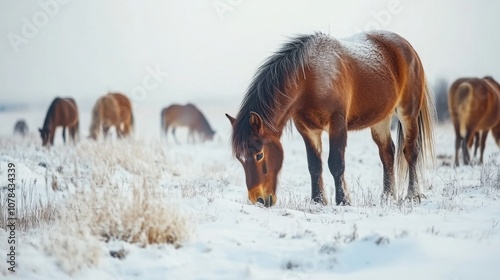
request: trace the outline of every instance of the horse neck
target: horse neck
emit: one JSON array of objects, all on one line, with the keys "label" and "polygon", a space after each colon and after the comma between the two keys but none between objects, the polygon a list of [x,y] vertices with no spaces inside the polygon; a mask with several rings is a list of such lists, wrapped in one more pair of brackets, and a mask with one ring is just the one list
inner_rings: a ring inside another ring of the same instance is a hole
[{"label": "horse neck", "polygon": [[296,105],[296,103],[299,97],[303,92],[303,79],[299,78],[290,85],[284,94],[277,93],[275,105],[276,104],[280,107],[278,108],[273,109],[273,115],[272,119],[268,123],[269,128],[278,138],[281,137],[283,131],[288,122],[292,118]]},{"label": "horse neck", "polygon": [[51,130],[53,126],[55,111],[55,106],[51,106],[48,111],[44,121],[43,128],[43,129],[47,129]]},{"label": "horse neck", "polygon": [[210,134],[212,131],[212,130],[208,122],[205,117],[201,114],[200,122],[198,126],[199,126],[199,130],[206,134]]}]

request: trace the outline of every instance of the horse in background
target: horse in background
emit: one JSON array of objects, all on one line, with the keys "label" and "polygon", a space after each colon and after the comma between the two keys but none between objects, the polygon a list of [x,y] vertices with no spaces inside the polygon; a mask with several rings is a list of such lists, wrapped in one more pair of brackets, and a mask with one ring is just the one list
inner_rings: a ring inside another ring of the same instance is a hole
[{"label": "horse in background", "polygon": [[188,137],[187,142],[191,139],[194,144],[195,140],[195,132],[199,135],[202,142],[209,140],[212,140],[216,132],[212,129],[203,113],[194,105],[190,103],[184,105],[173,104],[161,110],[161,126],[164,134],[167,135],[170,127],[172,128],[172,134],[176,143],[179,143],[176,137],[175,132],[176,127],[188,127]]},{"label": "horse in background", "polygon": [[14,135],[19,135],[23,137],[27,135],[29,130],[26,122],[24,119],[20,119],[15,123],[14,130]]},{"label": "horse in background", "polygon": [[90,128],[90,138],[96,140],[101,130],[105,139],[108,135],[110,127],[115,127],[118,138],[129,136],[133,130],[134,120],[131,103],[128,97],[120,93],[109,93],[101,97],[97,100],[92,110],[92,116]]},{"label": "horse in background", "polygon": [[62,126],[63,130],[62,135],[64,143],[66,143],[66,128],[68,128],[71,139],[76,143],[76,138],[79,132],[79,124],[78,109],[75,100],[72,98],[64,98],[56,97],[50,105],[44,121],[43,127],[39,129],[40,135],[42,139],[42,145],[45,146],[54,144],[54,137],[55,131],[58,126]]},{"label": "horse in background", "polygon": [[462,78],[458,79],[451,85],[448,96],[448,105],[456,136],[455,143],[455,166],[459,166],[459,150],[462,149],[462,157],[465,165],[470,164],[470,158],[469,149],[475,140],[475,156],[478,146],[480,146],[480,163],[483,163],[483,157],[487,136],[490,129],[496,142],[500,147],[500,85],[491,77],[488,76],[483,78]]},{"label": "horse in background", "polygon": [[[420,58],[408,41],[396,34],[382,31],[357,34],[342,41],[320,33],[295,37],[283,46],[260,66],[244,97],[236,119],[226,114],[232,126],[232,149],[234,155],[242,165],[245,173],[249,200],[254,204],[259,202],[268,207],[276,203],[277,178],[283,163],[284,154],[280,139],[287,122],[292,119],[305,144],[311,183],[312,201],[327,204],[322,177],[322,145],[321,136],[324,130],[329,134],[329,153],[328,166],[335,182],[335,200],[337,205],[349,205],[351,200],[344,178],[347,131],[371,127],[371,135],[378,148],[383,167],[383,189],[382,198],[386,199],[391,196],[397,199],[394,166],[396,158],[399,184],[408,178],[407,199],[420,202],[422,195],[418,182],[418,173],[427,159],[433,161],[433,116],[434,108]],[[391,117],[395,111],[399,119],[397,154],[390,132]]]}]

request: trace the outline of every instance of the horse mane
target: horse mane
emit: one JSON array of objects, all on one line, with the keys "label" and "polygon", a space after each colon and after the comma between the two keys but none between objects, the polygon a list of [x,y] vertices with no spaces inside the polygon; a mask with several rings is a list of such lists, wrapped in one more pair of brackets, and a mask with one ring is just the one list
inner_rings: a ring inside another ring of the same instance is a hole
[{"label": "horse mane", "polygon": [[51,105],[50,105],[45,118],[43,126],[43,129],[45,129],[49,128],[49,125],[53,117],[53,113],[54,115],[56,105],[61,101],[61,97],[57,97],[52,101]]},{"label": "horse mane", "polygon": [[251,128],[249,125],[249,120],[250,112],[255,112],[259,114],[263,120],[264,124],[273,131],[277,131],[273,123],[275,117],[275,113],[281,105],[277,100],[279,94],[286,97],[286,88],[289,77],[297,78],[300,69],[304,70],[311,44],[322,33],[318,33],[310,35],[299,35],[291,39],[286,43],[276,52],[267,58],[264,62],[258,69],[244,97],[240,106],[240,110],[233,125],[232,144],[234,154],[240,153],[244,154],[248,154],[248,148],[245,141],[251,136]]}]

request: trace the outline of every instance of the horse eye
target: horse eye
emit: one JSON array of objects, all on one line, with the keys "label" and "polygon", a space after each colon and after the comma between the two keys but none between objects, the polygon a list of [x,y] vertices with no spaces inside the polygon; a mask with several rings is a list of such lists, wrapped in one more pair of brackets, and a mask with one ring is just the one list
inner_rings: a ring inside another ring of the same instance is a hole
[{"label": "horse eye", "polygon": [[256,160],[258,161],[262,160],[263,156],[263,153],[260,153],[256,155]]}]

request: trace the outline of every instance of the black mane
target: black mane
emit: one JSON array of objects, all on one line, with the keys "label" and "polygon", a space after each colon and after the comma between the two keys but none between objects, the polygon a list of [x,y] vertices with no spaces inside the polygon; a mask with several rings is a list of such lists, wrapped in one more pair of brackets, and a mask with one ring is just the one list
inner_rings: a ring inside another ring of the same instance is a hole
[{"label": "black mane", "polygon": [[48,129],[53,117],[55,109],[55,106],[60,102],[61,98],[57,97],[52,101],[52,102],[49,108],[44,121],[43,128],[44,129]]},{"label": "black mane", "polygon": [[253,79],[246,93],[240,106],[240,110],[236,118],[233,131],[232,138],[233,153],[238,154],[247,154],[248,148],[245,141],[251,136],[251,129],[249,125],[250,112],[257,112],[262,118],[265,126],[275,131],[277,131],[273,124],[275,113],[281,106],[277,101],[277,94],[285,95],[287,82],[290,77],[296,77],[304,69],[307,56],[311,43],[319,34],[311,35],[300,35],[292,39],[286,43],[275,53],[266,59],[266,61],[260,66]]}]

